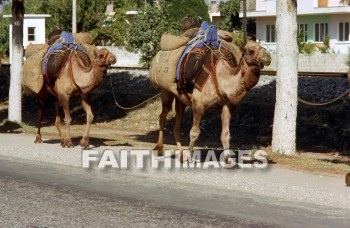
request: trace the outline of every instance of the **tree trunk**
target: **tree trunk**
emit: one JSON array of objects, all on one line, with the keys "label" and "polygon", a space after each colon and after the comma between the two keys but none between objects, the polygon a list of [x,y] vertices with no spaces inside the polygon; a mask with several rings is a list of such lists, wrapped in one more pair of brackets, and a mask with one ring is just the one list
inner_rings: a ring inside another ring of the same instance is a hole
[{"label": "tree trunk", "polygon": [[296,129],[297,107],[298,66],[298,57],[297,34],[297,22],[296,18],[297,10],[297,0],[283,0],[279,1],[276,1],[276,8],[277,16],[276,20],[277,36],[277,63],[278,67],[277,71],[276,92],[276,99],[274,119],[272,143],[272,151],[276,153],[280,153],[288,155],[293,155],[296,151]]},{"label": "tree trunk", "polygon": [[21,85],[22,77],[23,51],[23,30],[24,8],[24,0],[13,0],[12,11],[12,43],[11,64],[11,68],[10,70],[11,74],[9,94],[9,98],[8,119],[11,121],[20,123],[22,120],[22,89]]}]

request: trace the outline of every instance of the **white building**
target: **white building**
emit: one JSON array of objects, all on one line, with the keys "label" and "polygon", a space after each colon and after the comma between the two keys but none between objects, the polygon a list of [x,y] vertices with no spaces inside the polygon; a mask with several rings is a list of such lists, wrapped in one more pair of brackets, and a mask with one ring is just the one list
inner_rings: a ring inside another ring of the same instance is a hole
[{"label": "white building", "polygon": [[218,8],[217,0],[211,0],[211,3],[209,12],[208,12],[211,24],[215,24],[215,25],[219,23],[220,22],[225,20],[224,16],[223,18]]},{"label": "white building", "polygon": [[[349,37],[350,33],[350,6],[344,5],[340,3],[340,0],[297,0],[297,21],[299,31],[303,31],[305,33],[304,40],[305,42],[322,43],[326,35],[330,37],[330,48],[337,53],[348,53],[348,49],[350,46],[350,41]],[[270,50],[276,50],[276,40],[277,40],[275,27],[276,21],[276,0],[246,0],[256,7],[248,7],[247,17],[254,18],[256,19],[256,37]],[[239,17],[243,17],[242,12]]]},{"label": "white building", "polygon": [[[45,29],[45,19],[52,16],[45,14],[25,14],[24,16],[23,29],[23,45],[24,49],[26,48],[28,44],[32,43],[33,44],[42,44],[46,42]],[[12,46],[12,23],[10,23],[9,34],[9,43],[10,48],[9,50],[10,54],[10,58],[11,60]],[[2,17],[6,18],[10,18],[13,16],[11,15],[5,15]]]}]

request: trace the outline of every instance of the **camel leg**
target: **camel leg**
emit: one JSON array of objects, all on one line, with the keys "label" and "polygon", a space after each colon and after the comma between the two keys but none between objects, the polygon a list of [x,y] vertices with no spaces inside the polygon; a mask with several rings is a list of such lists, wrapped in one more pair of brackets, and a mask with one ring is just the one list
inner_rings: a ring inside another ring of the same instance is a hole
[{"label": "camel leg", "polygon": [[66,148],[74,147],[74,145],[72,143],[70,133],[70,127],[72,119],[71,118],[70,114],[69,101],[69,97],[65,94],[58,94],[58,99],[64,111],[65,118],[64,120],[66,128],[66,133],[62,147],[68,147]]},{"label": "camel leg", "polygon": [[230,156],[230,122],[231,118],[233,115],[236,108],[236,106],[232,105],[224,105],[222,111],[221,115],[222,127],[221,136],[221,140],[223,147],[224,151],[224,155],[225,163],[228,163],[228,159]]},{"label": "camel leg", "polygon": [[65,145],[64,144],[64,139],[62,134],[61,125],[61,119],[59,111],[59,103],[57,97],[55,100],[56,117],[55,121],[55,125],[59,135],[61,143],[61,146]]},{"label": "camel leg", "polygon": [[203,105],[196,105],[194,102],[192,106],[193,114],[193,122],[192,127],[190,133],[190,138],[189,151],[190,153],[188,157],[187,155],[187,160],[190,162],[192,162],[193,152],[194,145],[200,134],[200,126],[201,120],[203,116],[205,109]]},{"label": "camel leg", "polygon": [[42,140],[41,131],[43,115],[44,107],[46,103],[48,97],[48,93],[45,87],[43,87],[40,91],[37,96],[38,108],[38,127],[35,141],[33,142],[36,143],[42,143]]},{"label": "camel leg", "polygon": [[158,155],[162,155],[163,153],[163,141],[164,129],[166,121],[167,114],[169,113],[172,107],[172,104],[174,100],[174,95],[169,92],[162,90],[161,92],[162,112],[159,118],[159,135],[157,143],[155,148],[153,149],[158,151]]},{"label": "camel leg", "polygon": [[88,95],[82,95],[82,106],[85,112],[86,112],[86,116],[87,124],[85,132],[81,140],[80,139],[80,144],[82,148],[89,148],[89,138],[90,128],[94,118],[91,107],[91,98],[90,94],[86,94]]},{"label": "camel leg", "polygon": [[180,129],[181,131],[181,126],[186,105],[180,102],[179,99],[176,98],[175,103],[176,119],[174,127],[174,134],[178,150],[179,150],[179,160],[182,161],[183,161],[183,152],[181,142],[181,134]]}]

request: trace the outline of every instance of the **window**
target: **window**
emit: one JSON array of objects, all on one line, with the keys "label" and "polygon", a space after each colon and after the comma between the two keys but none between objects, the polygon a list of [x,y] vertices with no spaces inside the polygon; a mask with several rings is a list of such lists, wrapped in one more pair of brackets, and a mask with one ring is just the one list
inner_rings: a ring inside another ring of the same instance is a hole
[{"label": "window", "polygon": [[340,23],[339,24],[339,41],[349,41],[349,35],[350,29],[349,27],[350,23],[348,22],[342,22]]},{"label": "window", "polygon": [[275,25],[267,25],[266,28],[266,42],[276,42],[276,36]]},{"label": "window", "polygon": [[307,42],[307,24],[298,24],[298,35],[303,37],[303,42]]},{"label": "window", "polygon": [[35,27],[28,27],[28,41],[35,41]]},{"label": "window", "polygon": [[328,0],[318,0],[318,7],[328,7]]},{"label": "window", "polygon": [[316,23],[315,26],[315,41],[318,42],[323,42],[326,35],[327,37],[328,33],[328,23]]}]

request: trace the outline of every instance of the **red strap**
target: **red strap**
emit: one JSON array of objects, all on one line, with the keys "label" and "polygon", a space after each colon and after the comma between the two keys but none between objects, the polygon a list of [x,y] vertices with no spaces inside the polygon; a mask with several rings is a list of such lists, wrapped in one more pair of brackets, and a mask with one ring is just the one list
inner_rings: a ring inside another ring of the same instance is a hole
[{"label": "red strap", "polygon": [[106,55],[104,57],[104,62],[107,63],[107,61],[109,54],[109,50]]}]

